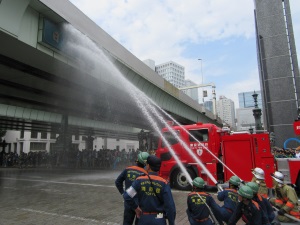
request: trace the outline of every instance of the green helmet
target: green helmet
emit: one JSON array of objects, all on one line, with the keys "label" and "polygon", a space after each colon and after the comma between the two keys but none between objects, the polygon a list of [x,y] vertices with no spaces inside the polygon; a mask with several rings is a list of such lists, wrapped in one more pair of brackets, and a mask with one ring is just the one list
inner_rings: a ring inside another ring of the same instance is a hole
[{"label": "green helmet", "polygon": [[259,188],[258,184],[255,182],[249,182],[245,185],[251,188],[254,194],[256,194],[258,192]]},{"label": "green helmet", "polygon": [[205,185],[205,183],[203,179],[199,177],[196,177],[193,181],[193,186],[195,186],[199,188],[203,188]]},{"label": "green helmet", "polygon": [[147,152],[140,152],[138,155],[138,160],[137,161],[142,164],[145,165],[146,165],[147,159],[149,155]]},{"label": "green helmet", "polygon": [[245,198],[250,199],[254,198],[253,197],[253,193],[252,189],[248,186],[245,185],[245,186],[240,187],[238,191],[238,194]]},{"label": "green helmet", "polygon": [[229,179],[229,183],[236,186],[239,186],[241,182],[240,178],[237,176],[233,176]]}]

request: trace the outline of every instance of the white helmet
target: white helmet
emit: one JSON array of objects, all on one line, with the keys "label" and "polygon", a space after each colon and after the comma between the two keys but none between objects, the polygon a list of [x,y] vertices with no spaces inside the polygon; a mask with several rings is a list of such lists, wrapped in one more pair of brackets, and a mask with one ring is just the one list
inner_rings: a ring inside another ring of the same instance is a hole
[{"label": "white helmet", "polygon": [[276,181],[279,183],[284,184],[284,176],[281,172],[277,171],[276,170],[274,174],[271,174],[271,177]]},{"label": "white helmet", "polygon": [[264,180],[265,179],[265,175],[264,171],[260,168],[256,167],[252,172],[252,173],[257,179],[261,179]]}]

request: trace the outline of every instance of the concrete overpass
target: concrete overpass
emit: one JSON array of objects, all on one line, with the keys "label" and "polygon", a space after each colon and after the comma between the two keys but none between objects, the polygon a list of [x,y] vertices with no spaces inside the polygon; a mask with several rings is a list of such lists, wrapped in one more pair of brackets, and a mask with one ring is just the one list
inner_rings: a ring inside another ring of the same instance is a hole
[{"label": "concrete overpass", "polygon": [[[64,118],[68,118],[70,132],[77,134],[91,134],[103,137],[113,137],[123,139],[136,139],[140,129],[152,129],[149,124],[121,84],[111,79],[105,69],[94,71],[88,68],[94,65],[85,58],[77,57],[65,51],[61,44],[61,38],[65,33],[61,30],[62,24],[70,24],[90,39],[110,57],[113,65],[119,69],[126,78],[160,106],[183,124],[198,122],[221,123],[211,114],[189,97],[166,81],[116,41],[67,0],[1,0],[0,6],[0,130],[29,130],[33,129],[50,132],[58,130]],[[84,69],[81,65],[87,65]]]}]

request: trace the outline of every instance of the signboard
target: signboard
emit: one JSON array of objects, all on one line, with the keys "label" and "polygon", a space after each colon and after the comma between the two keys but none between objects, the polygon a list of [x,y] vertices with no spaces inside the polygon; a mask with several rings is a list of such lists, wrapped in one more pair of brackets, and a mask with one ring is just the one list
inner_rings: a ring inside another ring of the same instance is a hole
[{"label": "signboard", "polygon": [[294,132],[296,135],[300,135],[300,120],[296,120],[294,123],[293,128],[294,126]]},{"label": "signboard", "polygon": [[61,29],[59,25],[52,22],[44,18],[43,23],[43,29],[42,42],[51,46],[59,50],[63,49],[62,48],[62,44],[63,40],[62,37],[62,33]]}]

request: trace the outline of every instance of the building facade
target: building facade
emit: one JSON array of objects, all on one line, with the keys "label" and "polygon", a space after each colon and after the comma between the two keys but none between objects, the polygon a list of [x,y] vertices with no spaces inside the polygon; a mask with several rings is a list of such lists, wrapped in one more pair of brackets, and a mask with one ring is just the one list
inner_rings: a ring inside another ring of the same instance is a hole
[{"label": "building facade", "polygon": [[235,109],[234,102],[230,99],[229,99],[224,96],[220,96],[218,101],[217,102],[217,114],[221,119],[223,122],[230,126],[232,130],[236,130],[235,117]]},{"label": "building facade", "polygon": [[255,0],[255,15],[257,42],[257,46],[259,69],[263,106],[263,112],[265,124],[265,128],[270,132],[274,132],[276,140],[275,145],[282,148],[284,143],[288,138],[296,137],[293,130],[293,123],[296,118],[297,120],[300,94],[300,80],[298,64],[290,9],[289,0]]},{"label": "building facade", "polygon": [[163,63],[156,66],[155,67],[155,71],[166,80],[172,84],[174,86],[178,88],[185,86],[185,68],[177,63],[176,63],[172,61],[168,61],[170,62]]},{"label": "building facade", "polygon": [[[238,93],[239,107],[240,108],[253,108],[255,105],[253,97],[254,92],[240,92],[242,93]],[[258,95],[257,99],[258,107],[262,109],[262,100],[261,91],[255,91]]]},{"label": "building facade", "polygon": [[[58,135],[56,134],[46,132],[14,131],[7,131],[5,135],[2,139],[4,139],[6,143],[5,152],[7,153],[12,152],[20,154],[22,152],[27,153],[31,151],[45,151],[49,152],[55,148],[56,139]],[[98,137],[94,137],[93,144],[93,148],[97,150],[102,149],[120,149],[118,150],[124,149],[127,151],[130,149],[137,149],[139,146],[139,142],[137,141],[119,139],[105,138]],[[78,135],[72,135],[72,145],[73,149],[77,149],[81,151],[88,148],[86,146],[86,141],[84,140],[84,136]]]},{"label": "building facade", "polygon": [[[254,101],[253,96],[252,96],[254,92],[241,92],[243,93],[238,93],[239,107],[236,111],[237,131],[247,131],[251,128],[255,130],[255,120],[253,114],[253,110],[255,105]],[[261,91],[255,91],[258,95],[257,100],[258,106],[261,110],[262,108],[262,104]],[[263,123],[263,116],[261,119],[262,125]]]},{"label": "building facade", "polygon": [[[199,101],[198,88],[192,88],[194,89],[190,89],[182,90],[184,93],[193,99],[198,103],[199,103]],[[197,84],[190,80],[185,80],[185,84],[184,87],[189,87],[197,85]]]}]

